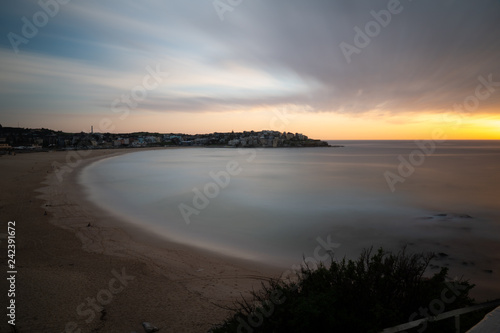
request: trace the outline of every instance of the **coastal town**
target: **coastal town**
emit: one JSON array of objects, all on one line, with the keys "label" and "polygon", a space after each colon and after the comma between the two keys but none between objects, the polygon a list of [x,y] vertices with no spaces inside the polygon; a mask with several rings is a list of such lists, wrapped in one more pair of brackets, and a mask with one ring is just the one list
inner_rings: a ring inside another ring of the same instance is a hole
[{"label": "coastal town", "polygon": [[307,136],[299,133],[282,132],[269,130],[253,131],[200,134],[169,133],[165,134],[144,132],[114,134],[116,133],[95,133],[92,126],[89,132],[69,133],[42,128],[38,129],[32,129],[16,127],[4,127],[0,126],[0,151],[56,150],[89,149],[130,148],[174,146],[224,147],[262,147],[266,148],[289,147],[332,147],[325,141],[311,139]]}]

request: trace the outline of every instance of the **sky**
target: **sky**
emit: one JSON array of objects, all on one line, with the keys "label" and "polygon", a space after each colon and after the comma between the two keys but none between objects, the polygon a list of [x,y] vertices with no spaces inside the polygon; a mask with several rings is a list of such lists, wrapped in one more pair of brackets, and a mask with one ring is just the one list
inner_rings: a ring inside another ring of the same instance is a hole
[{"label": "sky", "polygon": [[0,50],[0,125],[51,129],[71,132],[89,131],[118,133],[142,131],[166,133],[203,133],[254,130],[275,130],[301,133],[322,140],[431,139],[438,133],[449,139],[500,139],[500,1],[406,0],[345,0],[214,0],[142,0],[45,0],[35,1],[17,0],[2,4]]}]

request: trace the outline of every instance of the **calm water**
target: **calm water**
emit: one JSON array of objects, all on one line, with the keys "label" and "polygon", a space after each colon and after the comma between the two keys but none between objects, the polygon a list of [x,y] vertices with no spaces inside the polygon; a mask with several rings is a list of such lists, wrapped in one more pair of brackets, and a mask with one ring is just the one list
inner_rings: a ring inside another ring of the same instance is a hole
[{"label": "calm water", "polygon": [[[478,271],[500,267],[500,254],[492,249],[500,240],[500,141],[450,141],[439,145],[432,154],[420,158],[411,175],[404,174],[404,182],[395,183],[393,193],[384,175],[388,170],[397,176],[401,157],[407,161],[411,152],[419,149],[413,141],[344,141],[345,148],[269,149],[233,149],[195,148],[137,152],[99,161],[88,167],[79,176],[91,200],[129,221],[153,229],[158,233],[175,240],[231,255],[285,266],[300,262],[302,256],[312,256],[319,237],[341,244],[335,251],[338,256],[357,256],[361,249],[372,245],[398,249],[405,244],[418,250],[443,252],[449,255],[445,265],[466,268],[468,261]],[[228,164],[238,171],[228,179],[222,176],[218,186],[211,176],[227,169]],[[192,207],[189,225],[178,208]],[[193,203],[197,190],[210,196]],[[498,269],[492,275],[498,277]]]}]

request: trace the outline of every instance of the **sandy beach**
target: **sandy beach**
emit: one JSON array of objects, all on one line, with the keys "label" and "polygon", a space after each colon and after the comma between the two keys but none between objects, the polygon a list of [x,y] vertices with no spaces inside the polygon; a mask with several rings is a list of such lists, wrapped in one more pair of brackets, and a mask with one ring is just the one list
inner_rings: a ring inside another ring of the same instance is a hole
[{"label": "sandy beach", "polygon": [[[280,275],[280,270],[203,252],[197,249],[160,239],[132,225],[124,223],[87,201],[76,179],[79,170],[94,161],[119,154],[132,153],[133,149],[117,150],[95,150],[81,160],[68,157],[71,152],[45,152],[0,156],[0,165],[2,172],[2,191],[0,195],[0,212],[2,228],[0,232],[1,249],[0,257],[4,268],[7,262],[7,221],[15,221],[16,235],[16,332],[142,332],[141,322],[148,321],[160,328],[160,332],[205,332],[213,325],[221,322],[229,313],[220,306],[229,305],[244,292],[258,286],[269,277]],[[69,168],[62,177],[53,166],[54,161]],[[0,325],[2,333],[10,331],[5,319]],[[8,282],[3,278],[1,290],[9,290]],[[3,304],[7,302],[5,294]]]},{"label": "sandy beach", "polygon": [[[279,277],[285,267],[270,267],[213,253],[163,238],[140,225],[130,223],[87,200],[83,186],[78,183],[79,174],[86,166],[103,159],[145,149],[113,149],[84,152],[64,151],[56,152],[22,153],[1,156],[2,184],[0,198],[0,213],[2,228],[0,232],[0,259],[6,272],[8,265],[8,222],[15,221],[16,262],[15,297],[9,297],[4,293],[3,303],[7,305],[10,299],[15,299],[15,320],[17,332],[144,332],[140,323],[147,321],[160,328],[160,332],[206,332],[212,326],[221,322],[229,313],[225,308],[270,277]],[[498,284],[494,276],[498,270],[498,244],[496,240],[483,237],[479,248],[476,238],[457,237],[445,241],[440,238],[423,240],[415,244],[417,250],[450,253],[450,257],[442,258],[436,264],[451,266],[450,277],[462,276],[477,285],[470,295],[480,302],[498,297]],[[451,226],[448,220],[419,220],[423,228],[432,225]],[[347,247],[352,236],[349,232],[341,240],[342,232],[334,235]],[[6,319],[0,323],[0,332],[11,332]],[[3,291],[9,290],[11,283],[5,279],[0,283]],[[359,246],[363,238],[358,235],[353,245]],[[369,234],[363,241],[374,241]],[[468,219],[461,224],[472,223],[474,219]]]}]

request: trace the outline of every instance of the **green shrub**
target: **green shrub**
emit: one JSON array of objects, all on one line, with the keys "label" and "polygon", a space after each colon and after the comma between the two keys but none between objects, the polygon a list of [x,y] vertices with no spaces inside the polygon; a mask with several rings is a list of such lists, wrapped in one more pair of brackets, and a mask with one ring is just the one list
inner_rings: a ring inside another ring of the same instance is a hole
[{"label": "green shrub", "polygon": [[[222,324],[210,330],[211,333],[240,332],[248,333],[269,332],[279,333],[310,332],[378,332],[386,328],[421,318],[420,309],[430,309],[432,300],[440,300],[445,292],[447,302],[440,301],[444,306],[443,312],[471,305],[474,301],[467,295],[474,286],[465,281],[448,281],[446,267],[430,277],[423,276],[434,256],[430,254],[408,254],[403,250],[397,253],[386,252],[380,248],[375,254],[371,249],[363,251],[357,260],[332,260],[328,267],[322,264],[314,268],[304,266],[293,281],[274,279],[262,284],[262,289],[251,293],[253,299],[243,299],[234,305],[231,316]],[[453,331],[453,323],[446,323],[430,325],[425,332]]]}]

